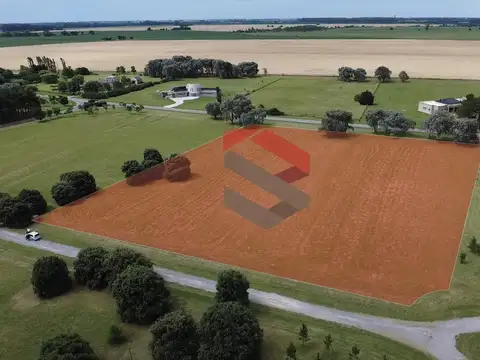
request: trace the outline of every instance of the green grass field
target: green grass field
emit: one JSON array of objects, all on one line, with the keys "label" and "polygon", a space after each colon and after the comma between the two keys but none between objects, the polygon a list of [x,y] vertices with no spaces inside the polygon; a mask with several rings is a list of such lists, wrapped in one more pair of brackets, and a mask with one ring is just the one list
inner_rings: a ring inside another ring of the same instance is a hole
[{"label": "green grass field", "polygon": [[[82,169],[92,171],[99,186],[104,187],[122,179],[120,168],[125,160],[141,157],[143,149],[150,147],[158,148],[163,154],[185,151],[222,135],[224,131],[232,128],[221,121],[215,121],[204,116],[150,111],[138,114],[130,114],[122,110],[108,110],[106,115],[102,109],[97,115],[76,114],[42,124],[32,123],[6,129],[0,132],[0,192],[18,193],[22,188],[37,188],[45,195],[51,205],[50,188],[62,172]],[[351,311],[414,320],[430,320],[479,315],[480,281],[477,275],[480,270],[480,257],[468,254],[468,264],[456,266],[451,290],[430,294],[422,298],[413,307],[406,307],[354,295],[251,271],[243,270],[248,276],[254,288],[282,294],[303,300]],[[161,266],[188,273],[215,279],[218,272],[227,266],[143,247],[137,247]],[[39,229],[46,238],[79,247],[95,245],[100,243],[107,247],[118,246],[117,241],[42,225]],[[480,235],[480,185],[477,181],[461,248],[465,250],[471,235]]]},{"label": "green grass field", "polygon": [[[42,341],[64,332],[77,332],[89,342],[102,360],[129,360],[129,347],[134,360],[150,359],[148,344],[151,337],[147,327],[122,324],[115,312],[114,302],[110,294],[77,289],[66,295],[47,301],[39,301],[34,295],[29,282],[33,263],[39,256],[51,255],[46,252],[9,243],[2,242],[0,249],[0,281],[2,288],[0,295],[0,359],[5,360],[33,360],[37,358]],[[257,316],[265,333],[264,347],[262,360],[276,360],[283,357],[285,348],[291,340],[295,343],[299,360],[313,359],[315,353],[324,351],[323,339],[330,332],[334,340],[332,356],[325,356],[324,359],[346,360],[352,344],[357,344],[361,350],[362,355],[371,359],[380,360],[386,353],[391,360],[427,360],[431,358],[420,352],[403,345],[370,333],[259,306],[254,305],[253,309]],[[196,319],[213,303],[213,294],[169,284],[175,305],[189,310]],[[106,342],[108,328],[113,324],[120,326],[129,338],[128,343],[118,347],[110,347]],[[309,329],[311,340],[303,347],[298,339],[298,329],[304,322]],[[73,260],[65,259],[71,266]]]},{"label": "green grass field", "polygon": [[103,38],[122,36],[132,40],[230,40],[253,39],[424,39],[447,40],[480,40],[480,30],[474,27],[470,30],[465,27],[432,27],[428,32],[422,27],[396,27],[391,30],[387,27],[359,27],[355,28],[333,28],[326,31],[296,32],[288,31],[267,33],[263,32],[255,33],[241,33],[213,31],[98,31],[93,35],[64,36],[60,35],[48,37],[0,37],[0,47],[21,46],[44,44],[103,41]]},{"label": "green grass field", "polygon": [[469,360],[473,360],[480,359],[480,333],[468,333],[457,336],[456,341],[456,345],[458,350],[464,354]]}]

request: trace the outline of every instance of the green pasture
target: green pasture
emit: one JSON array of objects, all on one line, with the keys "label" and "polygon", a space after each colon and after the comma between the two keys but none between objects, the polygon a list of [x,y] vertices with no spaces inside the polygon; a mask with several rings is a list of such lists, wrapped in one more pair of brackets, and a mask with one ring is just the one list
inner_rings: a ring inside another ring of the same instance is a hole
[{"label": "green pasture", "polygon": [[[41,301],[34,296],[30,283],[30,275],[34,261],[41,256],[51,255],[46,252],[9,243],[2,242],[0,249],[0,281],[2,288],[0,295],[0,359],[5,360],[37,360],[42,341],[65,332],[77,332],[90,343],[102,360],[126,360],[132,358],[137,360],[150,358],[148,347],[151,337],[147,327],[122,324],[115,312],[114,301],[108,292],[96,292],[78,288],[68,294],[51,300]],[[328,333],[333,334],[333,352],[329,355],[325,355],[324,359],[347,360],[350,348],[357,343],[362,353],[370,359],[379,360],[386,354],[393,360],[427,360],[431,358],[420,352],[403,345],[370,333],[259,306],[254,305],[253,309],[257,316],[265,333],[265,339],[262,360],[275,360],[283,357],[285,348],[291,341],[295,343],[299,360],[310,360],[319,351],[322,355],[324,350],[323,339]],[[176,308],[185,308],[198,320],[206,309],[213,304],[213,294],[169,284]],[[128,338],[128,343],[117,347],[109,346],[106,341],[108,329],[113,324],[121,327]],[[304,347],[298,339],[298,330],[302,323],[307,324],[311,339]],[[71,267],[73,260],[65,259]]]},{"label": "green pasture", "polygon": [[457,335],[456,342],[457,349],[465,355],[467,359],[472,360],[480,359],[480,333],[467,333],[465,334]]},{"label": "green pasture", "polygon": [[423,26],[417,27],[386,27],[331,28],[325,31],[316,31],[298,32],[288,31],[276,32],[238,33],[227,31],[163,31],[159,30],[149,31],[139,31],[98,31],[93,35],[86,34],[75,36],[67,36],[59,35],[46,37],[42,36],[36,37],[0,37],[0,47],[22,46],[45,44],[92,42],[104,41],[104,38],[116,38],[123,35],[129,40],[231,40],[254,39],[417,39],[440,40],[480,40],[480,30],[475,27],[456,27],[431,27],[427,32]]}]

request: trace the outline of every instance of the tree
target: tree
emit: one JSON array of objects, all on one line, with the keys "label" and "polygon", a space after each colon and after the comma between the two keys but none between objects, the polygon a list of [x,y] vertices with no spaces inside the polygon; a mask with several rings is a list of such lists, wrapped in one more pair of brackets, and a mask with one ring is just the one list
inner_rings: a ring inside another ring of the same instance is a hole
[{"label": "tree", "polygon": [[61,72],[63,76],[67,78],[72,78],[76,75],[75,70],[69,66],[65,68]]},{"label": "tree", "polygon": [[51,192],[52,196],[59,206],[63,206],[91,194],[97,190],[95,179],[89,172],[81,170],[82,171],[74,171],[61,174],[59,182],[53,185]]},{"label": "tree", "polygon": [[132,265],[136,265],[151,268],[153,267],[153,263],[141,253],[135,251],[128,248],[117,248],[108,255],[105,261],[105,265],[106,277],[107,282],[111,287],[119,274],[123,272],[128,266]]},{"label": "tree", "polygon": [[223,101],[221,105],[221,110],[224,115],[225,119],[229,119],[233,125],[236,119],[239,123],[242,115],[248,113],[254,109],[253,105],[251,101],[247,96],[240,94],[236,94],[233,99],[228,99]]},{"label": "tree", "polygon": [[338,74],[339,80],[346,82],[349,82],[354,81],[355,74],[355,70],[353,68],[349,67],[342,67],[338,69]]},{"label": "tree", "polygon": [[360,350],[357,345],[354,345],[351,350],[349,354],[349,359],[352,360],[359,360]]},{"label": "tree", "polygon": [[13,198],[8,195],[0,198],[0,226],[4,226],[12,228],[22,228],[30,224],[33,215],[31,210],[29,206],[17,198]]},{"label": "tree", "polygon": [[386,117],[383,122],[383,126],[386,134],[402,134],[406,133],[410,129],[415,129],[415,122],[406,118],[404,114],[399,112],[389,111]]},{"label": "tree", "polygon": [[264,109],[258,108],[260,109],[253,109],[246,113],[243,113],[240,117],[239,123],[243,126],[245,126],[255,124],[263,124],[265,119],[267,115],[267,113]]},{"label": "tree", "polygon": [[391,74],[392,74],[391,70],[387,67],[383,66],[379,66],[375,71],[375,77],[381,82],[386,82],[391,80]]},{"label": "tree", "polygon": [[268,76],[268,69],[266,68],[264,68],[262,69],[263,73],[264,76]]},{"label": "tree", "polygon": [[136,160],[128,160],[122,165],[121,170],[124,174],[126,179],[127,178],[128,178],[143,171],[144,169],[142,164],[141,164]]},{"label": "tree", "polygon": [[304,324],[301,325],[299,332],[299,340],[301,340],[303,345],[310,340],[309,335],[308,327]]},{"label": "tree", "polygon": [[222,100],[220,107],[222,113],[225,119],[226,120],[230,120],[233,125],[234,120],[233,109],[233,100],[231,99],[227,99],[223,101]]},{"label": "tree", "polygon": [[479,245],[475,236],[472,236],[469,243],[468,248],[473,254],[480,254],[480,245]]},{"label": "tree", "polygon": [[116,69],[116,73],[123,74],[127,73],[126,72],[126,70],[124,66],[118,66]]},{"label": "tree", "polygon": [[92,80],[93,81],[88,81],[84,84],[83,91],[85,93],[97,93],[103,89],[103,85],[101,82]]},{"label": "tree", "polygon": [[477,120],[473,119],[465,119],[459,118],[461,119],[456,119],[453,125],[452,131],[454,135],[455,141],[459,143],[472,143],[476,144],[479,142],[478,135],[478,125]]},{"label": "tree", "polygon": [[203,315],[198,326],[199,344],[198,360],[220,360],[243,359],[255,360],[260,358],[263,338],[263,331],[252,311],[246,307],[236,302],[229,302],[225,303],[218,303],[207,310]]},{"label": "tree", "polygon": [[286,359],[284,360],[296,360],[297,358],[296,352],[296,348],[294,344],[291,341],[286,349]]},{"label": "tree", "polygon": [[145,148],[143,155],[144,161],[150,160],[148,161],[153,161],[157,164],[159,164],[163,163],[164,160],[162,156],[158,150],[156,149],[151,148],[147,148],[146,150]]},{"label": "tree", "polygon": [[322,360],[321,357],[321,356],[319,352],[317,352],[317,353],[314,360]]},{"label": "tree", "polygon": [[68,98],[65,96],[59,96],[59,100],[60,104],[65,105],[67,105],[69,102]]},{"label": "tree", "polygon": [[429,137],[435,134],[438,139],[440,137],[444,134],[451,134],[455,120],[455,115],[447,111],[440,110],[434,113],[429,118],[424,121],[423,126],[427,132]]},{"label": "tree", "polygon": [[108,251],[101,247],[89,247],[87,248],[81,249],[73,263],[74,271],[74,278],[78,284],[86,287],[91,290],[101,290],[107,287],[105,262],[109,254]]},{"label": "tree", "polygon": [[398,76],[402,83],[403,82],[407,82],[409,80],[409,76],[406,71],[402,70],[399,74]]},{"label": "tree", "polygon": [[362,82],[366,80],[367,78],[367,73],[365,69],[361,68],[358,68],[354,70],[353,75],[353,81]]},{"label": "tree", "polygon": [[63,294],[69,291],[72,286],[72,280],[70,277],[69,271],[65,261],[56,256],[40,257],[35,263],[32,271],[31,282],[35,294],[39,297],[45,299],[52,298]]},{"label": "tree", "polygon": [[[68,92],[68,86],[67,82],[62,80],[63,81],[59,81],[57,85],[57,90],[62,93],[64,93]],[[68,99],[67,102],[68,104]]]},{"label": "tree", "polygon": [[150,344],[150,348],[153,360],[196,360],[198,352],[199,344],[197,326],[193,317],[184,311],[175,311],[157,319],[150,329],[153,336],[152,342]]},{"label": "tree", "polygon": [[465,99],[462,103],[462,104],[457,110],[457,115],[462,118],[474,118],[478,120],[480,123],[480,97],[476,97],[472,94],[467,94]]},{"label": "tree", "polygon": [[222,112],[221,107],[219,102],[214,102],[206,104],[205,109],[208,115],[212,116],[215,120],[218,119],[216,118],[222,114]]},{"label": "tree", "polygon": [[54,359],[61,360],[99,360],[88,342],[81,338],[78,334],[74,333],[75,334],[62,334],[54,337],[46,341],[42,344],[38,360],[50,360]]},{"label": "tree", "polygon": [[116,302],[117,313],[119,314],[123,322],[143,325],[147,325],[153,323],[158,318],[165,315],[170,309],[170,291],[166,288],[164,279],[150,267],[139,265],[129,265],[126,269],[118,275],[112,285],[112,294]]},{"label": "tree", "polygon": [[75,73],[78,75],[84,75],[82,76],[90,75],[91,73],[88,68],[84,67],[79,67],[75,69]]},{"label": "tree", "polygon": [[136,73],[137,72],[135,66],[131,66],[131,71],[132,73]]},{"label": "tree", "polygon": [[334,132],[345,132],[349,129],[353,129],[353,127],[349,124],[353,123],[353,113],[340,110],[330,110],[332,111],[327,111],[322,119],[322,123],[319,129]]},{"label": "tree", "polygon": [[47,109],[46,113],[47,117],[49,117],[53,116],[53,110],[51,109]]},{"label": "tree", "polygon": [[326,351],[330,351],[330,350],[332,347],[333,342],[333,338],[332,338],[331,334],[329,334],[325,337],[324,342],[324,343]]},{"label": "tree", "polygon": [[220,272],[217,279],[215,300],[219,303],[228,302],[237,302],[246,306],[250,305],[249,304],[249,296],[248,291],[250,284],[246,277],[240,272],[236,270],[225,270]]},{"label": "tree", "polygon": [[33,215],[40,215],[45,213],[47,209],[47,203],[45,199],[42,195],[38,190],[28,189],[23,189],[17,197],[17,199],[27,205],[30,209]]},{"label": "tree", "polygon": [[374,109],[376,110],[371,110],[367,112],[365,116],[367,124],[371,127],[372,127],[375,133],[377,133],[379,126],[383,126],[384,121],[387,116],[388,116],[388,112],[381,109]]},{"label": "tree", "polygon": [[361,105],[373,105],[374,103],[375,97],[373,93],[368,90],[365,91],[359,94],[355,95],[354,100],[355,101],[359,103]]},{"label": "tree", "polygon": [[61,111],[60,108],[56,107],[53,107],[52,110],[54,115],[57,116],[59,115]]},{"label": "tree", "polygon": [[460,263],[462,264],[466,264],[466,258],[467,254],[465,252],[461,252],[460,255]]},{"label": "tree", "polygon": [[48,73],[41,75],[41,80],[43,83],[50,84],[55,84],[57,83],[59,78],[58,74],[54,73]]},{"label": "tree", "polygon": [[107,343],[111,345],[119,345],[124,343],[127,341],[127,337],[123,334],[121,328],[115,325],[112,325],[109,329],[107,340]]}]

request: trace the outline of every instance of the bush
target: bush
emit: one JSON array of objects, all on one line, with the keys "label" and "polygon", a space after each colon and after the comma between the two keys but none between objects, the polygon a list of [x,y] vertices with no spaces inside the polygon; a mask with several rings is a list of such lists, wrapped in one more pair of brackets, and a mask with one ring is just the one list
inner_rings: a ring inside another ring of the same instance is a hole
[{"label": "bush", "polygon": [[112,325],[109,329],[107,340],[108,344],[113,345],[120,345],[126,342],[127,340],[126,336],[123,334],[121,328],[115,325]]},{"label": "bush", "polygon": [[125,178],[128,178],[143,171],[143,164],[141,164],[136,160],[128,160],[122,165],[121,170],[124,174]]},{"label": "bush", "polygon": [[146,267],[151,268],[153,267],[153,263],[141,253],[135,251],[128,248],[117,248],[109,254],[105,261],[105,265],[106,277],[107,283],[111,286],[119,274],[123,272],[129,265],[137,265]]},{"label": "bush", "polygon": [[78,334],[62,334],[43,342],[38,360],[100,360],[95,354],[89,343],[83,339]]},{"label": "bush", "polygon": [[359,103],[361,105],[373,105],[374,103],[375,97],[371,91],[367,90],[359,94],[355,95],[354,100],[355,101]]},{"label": "bush", "polygon": [[170,292],[166,287],[163,278],[155,272],[152,268],[138,265],[130,265],[126,269],[117,276],[112,286],[112,293],[116,303],[117,312],[120,316],[123,322],[134,323],[141,325],[151,324],[158,318],[166,314],[170,309]]},{"label": "bush", "polygon": [[157,149],[148,148],[144,150],[143,157],[145,161],[150,160],[155,162],[158,164],[163,163],[163,158],[160,153]]},{"label": "bush", "polygon": [[31,209],[24,203],[15,198],[9,196],[5,196],[0,199],[0,226],[4,226],[12,228],[22,228],[30,224],[33,215]]},{"label": "bush", "polygon": [[89,75],[91,74],[88,68],[84,67],[79,67],[75,69],[75,73],[78,75],[84,75],[82,76]]},{"label": "bush", "polygon": [[219,102],[213,102],[206,104],[205,109],[206,113],[215,119],[217,119],[222,113],[221,109],[220,104]]},{"label": "bush", "polygon": [[241,272],[234,270],[226,270],[221,272],[218,276],[216,286],[217,291],[215,296],[215,300],[220,303],[227,302],[237,302],[247,306],[249,305],[249,297],[248,290],[250,285],[248,280]]},{"label": "bush", "polygon": [[183,311],[175,311],[164,316],[164,317],[157,319],[155,323],[151,326],[150,331],[153,336],[152,342],[150,344],[150,348],[153,360],[176,360],[180,359],[187,360],[193,360],[197,358],[198,348],[199,347],[198,340],[197,327],[195,321],[191,315]]},{"label": "bush", "polygon": [[72,281],[65,261],[56,256],[40,257],[35,263],[32,271],[31,282],[35,294],[39,297],[45,299],[52,298],[63,294],[69,291],[72,287]]},{"label": "bush", "polygon": [[286,114],[278,109],[279,108],[273,107],[275,108],[271,108],[265,111],[268,116],[282,116]]},{"label": "bush", "polygon": [[407,71],[401,71],[398,76],[401,81],[404,82],[408,81],[409,79],[409,75],[405,72]]},{"label": "bush", "polygon": [[198,327],[198,333],[200,345],[198,355],[198,360],[213,360],[247,359],[252,360],[259,359],[261,354],[261,347],[263,339],[263,331],[260,327],[258,321],[251,310],[235,302],[229,302],[216,304],[205,312],[202,317]]},{"label": "bush", "polygon": [[35,190],[23,189],[17,197],[17,199],[27,205],[30,209],[33,215],[40,215],[45,213],[47,209],[47,203],[45,199],[39,191]]},{"label": "bush", "polygon": [[73,263],[74,271],[74,278],[78,284],[86,287],[91,290],[101,290],[107,287],[105,262],[109,254],[108,251],[101,247],[90,247],[81,249]]},{"label": "bush", "polygon": [[63,206],[86,196],[96,191],[97,189],[95,179],[89,172],[81,170],[82,171],[74,171],[61,174],[59,182],[53,185],[51,192],[52,196],[58,205]]},{"label": "bush", "polygon": [[60,104],[65,105],[67,105],[69,102],[68,98],[65,96],[59,96],[59,100]]},{"label": "bush", "polygon": [[54,73],[48,73],[41,76],[41,80],[43,83],[50,84],[55,84],[57,83],[59,78],[58,74]]}]

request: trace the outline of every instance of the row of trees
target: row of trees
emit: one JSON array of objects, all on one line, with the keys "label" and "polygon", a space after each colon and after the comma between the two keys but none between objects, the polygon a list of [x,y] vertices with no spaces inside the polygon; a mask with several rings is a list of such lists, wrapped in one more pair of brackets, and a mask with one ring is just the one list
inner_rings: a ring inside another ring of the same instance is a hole
[{"label": "row of trees", "polygon": [[162,82],[147,82],[136,84],[132,83],[131,79],[126,76],[122,76],[117,79],[111,83],[97,81],[97,80],[88,81],[84,84],[82,96],[88,99],[105,99],[122,95],[141,90],[160,84]]},{"label": "row of trees", "polygon": [[258,73],[258,64],[254,62],[242,62],[236,65],[224,60],[208,59],[195,59],[190,56],[179,56],[174,56],[170,59],[160,59],[150,60],[146,66],[144,71],[145,75],[153,77],[158,77],[163,79],[172,80],[183,78],[212,77],[227,78],[255,77]]},{"label": "row of trees", "polygon": [[[367,72],[364,68],[360,68],[342,67],[338,69],[338,76],[339,80],[346,82],[362,82],[367,80]],[[378,79],[378,81],[383,82],[388,82],[392,80],[391,78],[392,72],[388,67],[382,65],[377,68],[374,73],[374,77]],[[398,75],[399,79],[403,82],[409,81],[409,77],[406,71],[401,71]]]},{"label": "row of trees", "polygon": [[[218,277],[215,304],[206,311],[198,324],[190,314],[182,309],[174,311],[174,305],[164,279],[154,271],[152,262],[142,254],[126,248],[118,248],[110,252],[101,247],[91,247],[80,251],[73,265],[73,280],[65,262],[56,256],[43,257],[37,260],[33,267],[31,281],[35,295],[43,299],[49,299],[66,293],[71,290],[74,282],[91,290],[97,291],[108,289],[115,300],[117,312],[123,322],[141,325],[151,325],[152,340],[149,347],[154,360],[196,359],[200,360],[259,359],[263,337],[263,332],[256,317],[248,307],[249,303],[248,296],[249,283],[243,274],[233,270],[222,271]],[[86,342],[75,334],[63,334],[44,343],[41,350],[41,359],[48,359],[47,354],[68,353],[74,344],[84,344],[76,350],[87,355],[81,359],[97,359]]]}]

